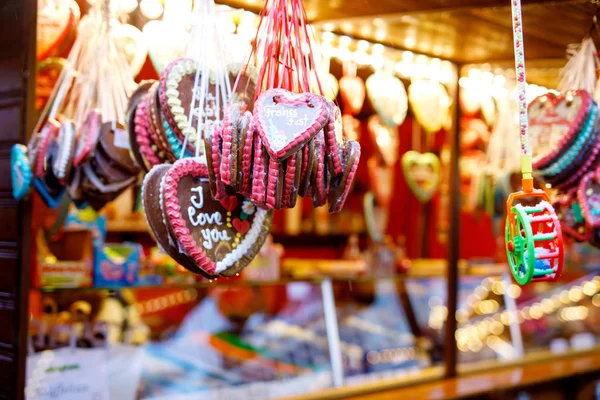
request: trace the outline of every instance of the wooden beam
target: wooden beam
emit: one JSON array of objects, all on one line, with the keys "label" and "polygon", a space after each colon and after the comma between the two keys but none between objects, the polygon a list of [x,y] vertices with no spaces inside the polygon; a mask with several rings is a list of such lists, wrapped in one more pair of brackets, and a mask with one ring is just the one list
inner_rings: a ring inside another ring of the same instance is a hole
[{"label": "wooden beam", "polygon": [[[510,3],[504,0],[490,0],[488,3],[484,4],[477,0],[467,0],[459,5],[455,5],[444,7],[438,7],[434,2],[426,1],[412,3],[410,8],[406,7],[403,9],[399,7],[391,12],[382,14],[382,13],[362,15],[350,15],[338,18],[330,19],[320,19],[318,16],[311,21],[315,25],[332,23],[334,24],[339,23],[363,21],[371,20],[377,18],[381,19],[390,24],[401,21],[409,16],[437,13],[465,12],[481,9],[492,9],[499,8],[506,9],[510,7]],[[543,5],[568,4],[588,4],[588,0],[522,0],[522,8],[525,9],[532,6]],[[347,8],[351,11],[351,6]]]}]

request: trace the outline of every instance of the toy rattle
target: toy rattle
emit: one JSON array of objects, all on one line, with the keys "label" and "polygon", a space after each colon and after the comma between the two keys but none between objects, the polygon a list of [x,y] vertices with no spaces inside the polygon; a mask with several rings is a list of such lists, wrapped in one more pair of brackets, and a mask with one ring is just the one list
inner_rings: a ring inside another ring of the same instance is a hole
[{"label": "toy rattle", "polygon": [[[506,204],[507,217],[505,232],[505,239],[508,262],[513,276],[519,285],[524,285],[532,281],[553,281],[559,278],[563,269],[564,255],[562,235],[559,221],[550,201],[548,194],[543,190],[534,188],[532,173],[532,154],[529,142],[523,40],[521,9],[520,0],[512,0],[513,33],[514,39],[519,115],[521,154],[522,191],[510,194]],[[519,201],[532,198],[539,199],[538,205],[533,206],[522,205]]]}]

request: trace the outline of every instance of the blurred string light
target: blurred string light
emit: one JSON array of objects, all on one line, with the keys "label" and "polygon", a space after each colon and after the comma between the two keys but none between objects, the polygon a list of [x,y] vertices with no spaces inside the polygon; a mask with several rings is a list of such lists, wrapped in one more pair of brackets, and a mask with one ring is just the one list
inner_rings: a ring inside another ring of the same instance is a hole
[{"label": "blurred string light", "polygon": [[[320,39],[322,52],[325,57],[338,59],[343,62],[353,62],[360,66],[365,65],[373,66],[377,70],[386,68],[406,79],[429,79],[445,84],[455,81],[457,72],[454,64],[448,61],[422,55],[416,55],[409,51],[403,51],[378,43],[374,43],[364,40],[356,40],[344,35],[338,35],[331,31],[336,27],[332,24],[325,24],[317,28],[320,32],[315,32],[315,36]],[[223,30],[245,39],[249,44],[255,37],[259,21],[259,15],[242,9],[238,9],[223,5],[218,5],[218,10],[223,11],[230,16],[222,21]],[[151,22],[160,18],[165,12],[164,0],[112,0],[111,5],[118,13],[130,14],[139,8],[141,14]],[[374,39],[380,43],[387,38],[387,30],[385,21],[375,24]],[[178,25],[184,29],[191,13],[182,11],[187,7],[175,7],[180,15],[176,20],[183,21]],[[414,35],[408,35],[405,45],[406,48],[414,48],[416,39]],[[352,30],[352,24],[341,25],[341,31],[350,34]],[[187,3],[191,0],[168,0]],[[239,54],[244,52],[237,48],[234,53]],[[90,5],[99,0],[87,0]]]},{"label": "blurred string light", "polygon": [[141,0],[140,5],[140,10],[143,16],[151,20],[159,18],[163,14],[164,8],[162,4],[159,0]]},{"label": "blurred string light", "polygon": [[[464,324],[458,328],[455,334],[458,349],[462,352],[480,352],[484,344],[504,357],[512,357],[511,345],[499,337],[509,331],[504,328],[514,323],[521,324],[527,321],[536,321],[548,315],[555,314],[557,319],[562,322],[573,322],[586,320],[589,316],[590,311],[588,307],[576,304],[590,297],[592,305],[600,308],[600,276],[596,276],[591,280],[585,280],[550,296],[539,300],[514,311],[502,310],[473,323],[468,323],[468,314],[466,310],[457,310],[457,321]],[[522,293],[519,287],[513,284],[506,285],[500,280],[495,280],[488,278],[482,283],[482,287],[491,287],[491,291],[495,294],[500,295],[504,294],[517,299]],[[485,311],[494,305],[488,300],[475,300],[473,304],[476,310]],[[469,298],[476,299],[484,292],[478,287]]]}]

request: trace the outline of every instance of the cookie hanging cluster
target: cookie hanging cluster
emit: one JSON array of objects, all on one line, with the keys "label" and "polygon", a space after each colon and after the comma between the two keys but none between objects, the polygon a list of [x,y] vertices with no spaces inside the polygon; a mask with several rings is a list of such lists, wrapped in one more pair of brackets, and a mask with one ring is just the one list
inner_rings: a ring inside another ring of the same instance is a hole
[{"label": "cookie hanging cluster", "polygon": [[315,207],[328,204],[330,213],[341,211],[349,192],[360,158],[360,146],[357,142],[343,138],[340,109],[333,103],[322,96],[310,93],[295,94],[283,89],[271,89],[262,93],[256,100],[253,113],[242,110],[238,104],[232,104],[226,111],[222,128],[214,131],[213,135],[204,139],[212,194],[217,199],[222,198],[229,189],[248,197],[259,207],[268,209],[294,208],[298,196],[311,198]]}]

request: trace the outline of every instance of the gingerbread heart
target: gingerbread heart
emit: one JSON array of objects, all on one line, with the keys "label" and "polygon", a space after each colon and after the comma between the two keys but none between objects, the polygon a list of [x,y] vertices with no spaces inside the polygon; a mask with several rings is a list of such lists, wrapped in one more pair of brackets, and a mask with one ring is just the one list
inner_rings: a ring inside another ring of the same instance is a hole
[{"label": "gingerbread heart", "polygon": [[179,264],[191,271],[197,273],[203,273],[186,255],[180,252],[177,243],[171,238],[169,229],[164,218],[164,212],[160,194],[161,190],[161,183],[164,177],[170,168],[172,164],[160,164],[152,168],[149,173],[145,175],[142,187],[142,205],[147,224],[160,250],[168,254]]},{"label": "gingerbread heart", "polygon": [[[200,110],[199,103],[201,98],[199,84],[194,90],[196,79],[198,63],[190,59],[180,58],[170,63],[163,72],[161,76],[158,98],[159,98],[163,114],[166,118],[166,121],[180,142],[184,142],[187,135],[187,146],[190,151],[195,152],[196,143],[199,137],[207,137],[212,133],[215,119],[222,120],[224,107],[219,104],[218,96],[215,92],[216,88],[214,81],[208,83],[208,94],[205,100],[205,107],[202,111],[205,118],[202,127],[203,132],[196,132]],[[254,84],[250,80],[247,92],[249,96],[253,96],[254,90]],[[192,101],[195,100],[194,110],[190,110]],[[235,82],[235,77],[230,74],[230,80]]]},{"label": "gingerbread heart", "polygon": [[339,82],[339,90],[345,107],[351,114],[356,115],[361,111],[365,98],[366,93],[364,80],[357,76],[343,76]]},{"label": "gingerbread heart", "polygon": [[591,105],[591,97],[586,91],[577,90],[561,94],[548,93],[533,100],[528,108],[530,146],[534,153],[533,167],[537,169],[543,168],[552,162],[575,138],[585,120]]},{"label": "gingerbread heart", "polygon": [[375,144],[382,159],[387,166],[393,166],[396,162],[398,158],[399,140],[399,135],[397,127],[388,126],[382,123],[380,119],[377,115],[374,115],[369,118],[368,125],[368,129],[372,139]]},{"label": "gingerbread heart", "polygon": [[596,169],[598,170],[587,173],[582,179],[579,185],[577,196],[581,211],[588,224],[594,228],[600,227],[600,169]]},{"label": "gingerbread heart", "polygon": [[38,3],[37,34],[37,60],[43,60],[52,55],[58,54],[64,49],[74,32],[80,16],[80,10],[75,0],[56,0],[54,1],[41,1]]},{"label": "gingerbread heart", "polygon": [[18,144],[14,144],[11,153],[11,163],[12,185],[13,197],[18,200],[24,198],[29,192],[32,182],[33,175],[31,166],[27,154],[27,149],[24,145]]},{"label": "gingerbread heart", "polygon": [[440,165],[439,158],[434,153],[420,153],[416,151],[408,151],[402,157],[402,166],[404,175],[407,183],[410,189],[421,202],[426,202],[430,200],[438,188],[440,181]]},{"label": "gingerbread heart", "polygon": [[76,138],[74,121],[66,120],[61,123],[57,139],[58,150],[52,165],[53,173],[62,183],[66,183],[66,181],[69,177],[75,155]]},{"label": "gingerbread heart", "polygon": [[429,133],[435,133],[441,129],[448,118],[450,110],[451,101],[445,87],[439,82],[432,80],[417,80],[412,82],[409,88],[408,99],[415,117],[421,126]]},{"label": "gingerbread heart", "polygon": [[387,75],[381,72],[377,72],[367,78],[366,85],[367,93],[372,104],[375,110],[385,124],[391,126],[400,126],[406,117],[408,108],[408,103],[406,91],[404,85],[400,79],[392,75]]},{"label": "gingerbread heart", "polygon": [[214,276],[218,275],[233,276],[248,264],[259,251],[268,234],[272,218],[272,213],[258,208],[240,194],[229,195],[220,201],[213,200],[210,195],[207,166],[194,157],[178,160],[167,172],[162,187],[165,214],[171,231],[185,254],[189,257],[208,275]]},{"label": "gingerbread heart", "polygon": [[591,236],[592,230],[586,221],[582,213],[582,209],[577,199],[577,194],[573,189],[572,191],[562,194],[557,197],[552,205],[561,224],[561,229],[564,234],[580,242],[587,241]]},{"label": "gingerbread heart", "polygon": [[262,93],[257,100],[254,109],[254,115],[258,123],[258,132],[268,153],[273,159],[280,161],[299,150],[302,145],[314,137],[325,125],[329,117],[329,110],[325,98],[309,93],[295,94],[283,89],[271,89]]}]

